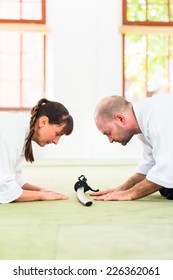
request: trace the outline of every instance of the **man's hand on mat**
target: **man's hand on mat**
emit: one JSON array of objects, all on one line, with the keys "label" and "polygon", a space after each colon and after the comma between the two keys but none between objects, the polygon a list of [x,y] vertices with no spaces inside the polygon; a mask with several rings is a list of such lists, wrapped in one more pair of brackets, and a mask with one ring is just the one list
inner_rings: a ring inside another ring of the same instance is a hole
[{"label": "man's hand on mat", "polygon": [[108,189],[106,190],[95,192],[89,194],[92,196],[99,196],[104,195],[110,193],[117,190],[113,189]]},{"label": "man's hand on mat", "polygon": [[112,190],[108,190],[106,191],[102,191],[91,195],[96,197],[93,199],[96,200],[101,200],[105,201],[122,200],[132,200],[131,196],[129,195],[129,191],[120,191]]}]

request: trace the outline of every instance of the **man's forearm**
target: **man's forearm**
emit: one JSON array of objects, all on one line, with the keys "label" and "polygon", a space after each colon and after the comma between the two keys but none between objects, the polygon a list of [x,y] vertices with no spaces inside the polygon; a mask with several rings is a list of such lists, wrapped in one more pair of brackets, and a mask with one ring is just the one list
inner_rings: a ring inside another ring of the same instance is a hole
[{"label": "man's forearm", "polygon": [[[146,196],[157,191],[162,187],[158,185],[149,181],[145,178],[142,181],[142,176],[135,176],[136,180],[137,180],[138,178],[139,182],[132,186],[132,182],[134,183],[134,180],[129,180],[123,185],[116,189],[112,191],[105,191],[95,194],[95,200],[103,200],[107,201],[116,200],[135,200]],[[131,184],[128,184],[129,181]],[[127,182],[127,186],[126,184]],[[125,188],[126,186],[126,190]]]},{"label": "man's forearm", "polygon": [[128,190],[127,191],[128,194],[131,198],[133,200],[141,198],[151,194],[157,191],[161,188],[161,186],[156,184],[152,182],[147,180],[148,179],[144,179]]},{"label": "man's forearm", "polygon": [[118,187],[117,186],[116,191],[124,191],[130,189],[136,185],[138,183],[145,179],[146,176],[143,174],[137,173],[135,174],[129,178],[128,179],[127,181]]}]

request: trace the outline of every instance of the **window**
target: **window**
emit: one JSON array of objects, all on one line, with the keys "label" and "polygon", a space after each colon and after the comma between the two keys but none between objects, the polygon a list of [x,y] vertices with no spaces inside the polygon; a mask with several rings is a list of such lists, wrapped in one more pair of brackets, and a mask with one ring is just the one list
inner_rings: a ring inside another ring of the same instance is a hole
[{"label": "window", "polygon": [[45,19],[45,0],[0,0],[0,109],[23,109],[32,107],[41,98],[45,96],[45,52],[46,40],[45,36],[46,32]]},{"label": "window", "polygon": [[123,57],[124,77],[124,89],[123,91],[126,98],[133,100],[137,100],[147,96],[160,92],[166,93],[173,90],[173,0],[123,0],[123,25],[120,30],[123,34],[123,41],[124,53]]}]

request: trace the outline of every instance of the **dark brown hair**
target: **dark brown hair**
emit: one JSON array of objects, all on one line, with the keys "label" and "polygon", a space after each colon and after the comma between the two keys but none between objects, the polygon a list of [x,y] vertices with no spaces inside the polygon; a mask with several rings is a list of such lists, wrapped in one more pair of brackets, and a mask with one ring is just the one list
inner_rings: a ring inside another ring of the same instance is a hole
[{"label": "dark brown hair", "polygon": [[34,159],[32,147],[32,139],[34,132],[34,128],[37,120],[42,116],[47,116],[50,124],[54,124],[61,125],[65,124],[63,131],[63,134],[70,135],[73,129],[73,119],[71,115],[70,115],[68,111],[61,103],[53,101],[50,101],[44,98],[40,100],[39,100],[36,106],[33,107],[31,111],[30,128],[30,130],[25,143],[25,157],[26,161],[34,162]]}]

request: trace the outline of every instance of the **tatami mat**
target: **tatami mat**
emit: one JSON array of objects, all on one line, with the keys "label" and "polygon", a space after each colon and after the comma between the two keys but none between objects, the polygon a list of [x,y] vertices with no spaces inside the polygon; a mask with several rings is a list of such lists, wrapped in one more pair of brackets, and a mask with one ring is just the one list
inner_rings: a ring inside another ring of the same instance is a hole
[{"label": "tatami mat", "polygon": [[45,187],[56,190],[70,196],[70,200],[64,201],[32,202],[26,203],[15,203],[0,205],[1,224],[0,229],[1,233],[0,238],[0,259],[11,260],[23,259],[42,260],[44,259],[53,260],[100,259],[122,259],[173,259],[173,202],[165,199],[157,193],[142,199],[136,201],[106,202],[93,201],[93,205],[89,207],[85,207],[78,202],[74,189],[74,185],[79,176],[83,173],[87,178],[87,182],[91,187],[103,189],[116,186],[134,172],[134,165],[88,166],[37,166],[31,165],[24,167],[23,171],[29,182]]}]

